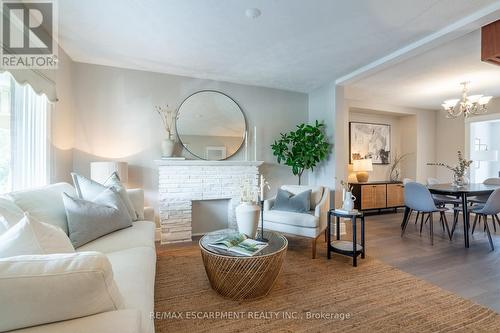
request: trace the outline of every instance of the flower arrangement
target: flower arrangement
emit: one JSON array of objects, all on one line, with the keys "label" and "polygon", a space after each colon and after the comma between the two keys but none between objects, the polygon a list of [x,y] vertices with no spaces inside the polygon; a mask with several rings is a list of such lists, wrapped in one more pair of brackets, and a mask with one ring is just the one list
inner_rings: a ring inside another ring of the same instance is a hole
[{"label": "flower arrangement", "polygon": [[341,180],[340,183],[343,190],[343,191],[348,192],[352,192],[353,186],[347,182],[343,180]]},{"label": "flower arrangement", "polygon": [[168,139],[171,139],[171,137],[174,133],[174,122],[176,118],[176,111],[171,109],[170,110],[168,104],[166,107],[156,106],[155,107],[156,112],[157,112],[161,119],[165,130],[167,134]]},{"label": "flower arrangement", "polygon": [[462,186],[467,183],[466,174],[470,166],[474,162],[471,160],[466,160],[463,156],[462,152],[458,150],[457,154],[458,158],[458,164],[454,166],[444,163],[427,163],[427,165],[444,167],[448,169],[453,172],[454,180],[454,185],[458,186]]}]

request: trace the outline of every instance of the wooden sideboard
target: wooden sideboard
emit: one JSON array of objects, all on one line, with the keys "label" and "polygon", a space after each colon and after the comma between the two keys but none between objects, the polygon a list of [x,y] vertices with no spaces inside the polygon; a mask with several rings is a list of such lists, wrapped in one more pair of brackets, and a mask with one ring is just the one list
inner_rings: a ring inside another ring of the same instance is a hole
[{"label": "wooden sideboard", "polygon": [[399,207],[404,207],[404,187],[402,182],[382,181],[373,181],[375,182],[357,183],[350,183],[353,187],[353,194],[356,198],[355,203],[355,208],[362,211],[376,210],[380,211],[384,209],[395,209]]}]

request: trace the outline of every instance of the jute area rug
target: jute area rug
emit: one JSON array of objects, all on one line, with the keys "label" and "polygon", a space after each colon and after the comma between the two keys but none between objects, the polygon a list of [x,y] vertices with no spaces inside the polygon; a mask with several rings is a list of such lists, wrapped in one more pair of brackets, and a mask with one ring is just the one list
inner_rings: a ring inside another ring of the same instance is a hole
[{"label": "jute area rug", "polygon": [[366,332],[500,332],[500,316],[495,312],[369,257],[359,261],[357,269],[351,266],[349,258],[333,254],[332,260],[327,260],[323,242],[318,243],[318,259],[310,259],[310,241],[298,238],[289,238],[289,246],[283,269],[274,287],[266,297],[258,300],[238,302],[225,299],[212,290],[206,275],[198,246],[195,242],[187,246],[158,246],[157,251],[158,256],[155,292],[156,332]]}]

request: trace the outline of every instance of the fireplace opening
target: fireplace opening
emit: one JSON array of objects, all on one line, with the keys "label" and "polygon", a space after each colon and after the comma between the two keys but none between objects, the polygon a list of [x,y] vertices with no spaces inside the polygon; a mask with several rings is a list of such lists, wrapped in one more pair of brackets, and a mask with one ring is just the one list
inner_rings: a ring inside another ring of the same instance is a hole
[{"label": "fireplace opening", "polygon": [[198,200],[192,201],[192,235],[202,235],[209,232],[221,229],[228,228],[229,222],[228,211],[230,200],[228,199],[218,199],[214,200]]}]

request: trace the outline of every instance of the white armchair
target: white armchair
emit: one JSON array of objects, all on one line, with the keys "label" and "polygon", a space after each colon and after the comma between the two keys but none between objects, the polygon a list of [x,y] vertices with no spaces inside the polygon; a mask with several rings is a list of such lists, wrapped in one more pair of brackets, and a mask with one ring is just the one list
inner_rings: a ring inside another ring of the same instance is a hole
[{"label": "white armchair", "polygon": [[297,194],[310,189],[311,191],[311,211],[307,213],[302,213],[274,210],[272,208],[274,204],[275,198],[269,199],[264,201],[264,229],[271,230],[287,234],[310,238],[312,239],[312,258],[316,258],[316,241],[324,231],[326,240],[327,214],[330,207],[330,191],[327,187],[317,186],[284,185],[280,188],[294,194]]}]

